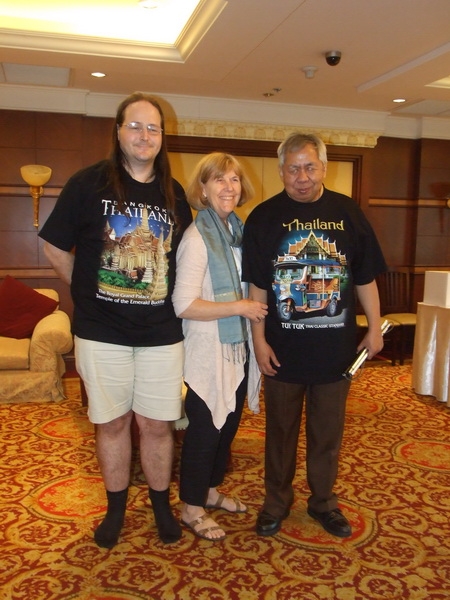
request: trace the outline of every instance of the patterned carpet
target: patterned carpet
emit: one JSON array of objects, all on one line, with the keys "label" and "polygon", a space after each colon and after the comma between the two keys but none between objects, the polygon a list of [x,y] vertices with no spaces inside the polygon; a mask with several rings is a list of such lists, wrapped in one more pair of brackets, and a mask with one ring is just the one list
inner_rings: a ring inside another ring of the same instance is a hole
[{"label": "patterned carpet", "polygon": [[[92,531],[104,511],[104,493],[95,458],[93,432],[81,406],[78,379],[65,379],[67,400],[60,404],[1,405],[0,518],[0,600],[379,600],[426,600],[450,598],[450,410],[432,398],[416,396],[410,388],[411,368],[383,366],[364,369],[352,386],[337,492],[354,529],[353,537],[343,540],[328,535],[305,512],[304,450],[302,436],[299,448],[295,505],[281,532],[272,538],[260,538],[253,532],[256,516],[262,500],[264,413],[256,416],[246,412],[233,448],[233,468],[223,489],[240,497],[249,507],[249,513],[236,515],[216,510],[215,517],[228,533],[226,541],[214,544],[197,538],[185,529],[181,542],[167,547],[158,540],[138,460],[134,462],[128,514],[120,543],[112,550],[99,549],[92,540]],[[175,512],[179,514],[175,465],[172,495]]]}]

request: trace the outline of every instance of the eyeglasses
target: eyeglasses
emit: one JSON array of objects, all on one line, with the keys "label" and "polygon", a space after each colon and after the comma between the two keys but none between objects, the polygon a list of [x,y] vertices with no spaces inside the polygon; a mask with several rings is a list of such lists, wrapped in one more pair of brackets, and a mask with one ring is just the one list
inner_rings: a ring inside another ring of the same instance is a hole
[{"label": "eyeglasses", "polygon": [[163,129],[158,126],[153,124],[149,124],[145,125],[139,122],[130,122],[130,123],[122,125],[127,129],[133,133],[137,133],[142,134],[145,128],[149,135],[159,135],[163,133]]},{"label": "eyeglasses", "polygon": [[286,167],[286,169],[289,175],[296,176],[303,171],[308,175],[313,175],[315,174],[320,170],[324,168],[320,166],[310,165],[306,165],[305,167],[294,165],[290,165]]}]

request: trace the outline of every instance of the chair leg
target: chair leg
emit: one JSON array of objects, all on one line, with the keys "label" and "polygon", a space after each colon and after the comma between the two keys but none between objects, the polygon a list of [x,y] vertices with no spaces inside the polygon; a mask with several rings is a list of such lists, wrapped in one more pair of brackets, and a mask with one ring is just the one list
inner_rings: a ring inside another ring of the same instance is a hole
[{"label": "chair leg", "polygon": [[392,353],[391,364],[392,366],[396,366],[397,356],[398,356],[399,336],[399,330],[398,332],[399,326],[398,328],[397,326],[393,328],[392,335]]}]

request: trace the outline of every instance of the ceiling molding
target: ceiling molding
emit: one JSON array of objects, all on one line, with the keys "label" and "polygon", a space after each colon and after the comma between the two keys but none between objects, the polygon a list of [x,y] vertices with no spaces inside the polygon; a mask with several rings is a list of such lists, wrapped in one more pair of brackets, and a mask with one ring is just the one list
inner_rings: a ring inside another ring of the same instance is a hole
[{"label": "ceiling molding", "polygon": [[54,33],[6,28],[0,28],[0,47],[11,49],[69,54],[77,54],[103,57],[175,63],[184,63],[219,16],[228,3],[227,0],[202,0],[185,26],[174,44],[166,44],[151,42],[144,40],[126,40],[86,35],[77,35],[66,33]]},{"label": "ceiling molding", "polygon": [[[301,129],[320,133],[326,143],[345,146],[374,147],[380,135],[408,139],[450,139],[450,119],[427,117],[394,117],[381,112],[338,109],[316,106],[277,104],[199,97],[172,95],[154,93],[162,105],[170,133],[176,135],[214,137],[228,137],[236,139],[269,140],[278,141],[294,129]],[[101,117],[114,117],[118,106],[123,99],[123,95],[91,93],[87,90],[5,84],[0,84],[0,109],[79,114]]]},{"label": "ceiling molding", "polygon": [[450,140],[450,119],[443,119],[432,117],[423,117],[420,119],[421,127],[420,134],[418,137],[422,138],[437,139],[443,139]]},{"label": "ceiling molding", "polygon": [[4,29],[0,28],[0,47],[32,51],[77,54],[115,58],[122,58],[172,62],[184,62],[185,58],[181,54],[178,48],[174,45],[152,44],[114,39],[97,38],[89,36],[80,36],[64,34],[53,34],[37,32],[30,32]]},{"label": "ceiling molding", "polygon": [[199,6],[176,41],[176,45],[179,50],[183,60],[187,59],[200,42],[204,36],[218,18],[228,3],[228,0],[205,0]]},{"label": "ceiling molding", "polygon": [[450,53],[450,42],[449,42],[437,48],[391,70],[369,81],[358,86],[357,91],[361,93],[399,76],[420,66],[436,58]]}]

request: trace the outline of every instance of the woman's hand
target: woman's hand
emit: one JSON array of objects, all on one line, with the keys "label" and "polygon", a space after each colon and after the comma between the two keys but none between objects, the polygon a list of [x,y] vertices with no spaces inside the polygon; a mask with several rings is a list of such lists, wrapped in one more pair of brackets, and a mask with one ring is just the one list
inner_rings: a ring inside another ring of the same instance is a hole
[{"label": "woman's hand", "polygon": [[266,317],[268,310],[268,305],[260,302],[248,299],[243,299],[238,301],[239,307],[239,312],[240,316],[247,318],[253,322],[258,323],[262,321]]}]

